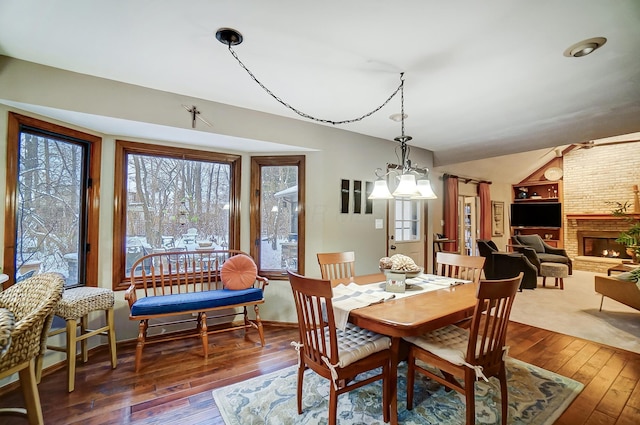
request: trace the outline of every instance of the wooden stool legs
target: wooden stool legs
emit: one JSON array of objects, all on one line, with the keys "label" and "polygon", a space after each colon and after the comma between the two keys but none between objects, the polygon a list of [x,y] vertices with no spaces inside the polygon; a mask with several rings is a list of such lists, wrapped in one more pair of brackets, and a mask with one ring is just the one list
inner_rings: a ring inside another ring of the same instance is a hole
[{"label": "wooden stool legs", "polygon": [[[562,291],[564,288],[563,278],[562,277],[558,278],[556,276],[555,281],[555,285],[557,288],[559,284],[559,286]],[[546,287],[546,278],[547,277],[543,276],[543,280],[542,285],[544,287]]]},{"label": "wooden stool legs", "polygon": [[108,337],[109,349],[111,357],[111,361],[112,369],[116,368],[117,364],[116,343],[115,330],[114,309],[112,308],[106,311],[107,319],[108,332],[107,330]]},{"label": "wooden stool legs", "polygon": [[[74,319],[66,319],[66,329],[60,329],[50,333],[50,336],[66,332],[66,347],[60,347],[48,346],[47,348],[57,351],[61,351],[66,353],[66,357],[68,381],[68,391],[71,392],[75,390],[75,380],[77,356],[78,355],[77,344],[79,341],[81,348],[80,353],[83,363],[88,362],[88,348],[87,339],[92,336],[101,335],[108,337],[111,365],[114,370],[117,365],[116,342],[115,336],[114,315],[113,307],[105,310],[106,316],[106,325],[100,328],[94,330],[88,329],[88,315],[81,317],[79,322]],[[80,331],[78,333],[78,327],[80,327]]]},{"label": "wooden stool legs", "polygon": [[20,370],[19,375],[20,382],[26,407],[26,414],[29,424],[44,424],[43,417],[36,378],[36,364],[34,358],[29,362],[29,366]]}]

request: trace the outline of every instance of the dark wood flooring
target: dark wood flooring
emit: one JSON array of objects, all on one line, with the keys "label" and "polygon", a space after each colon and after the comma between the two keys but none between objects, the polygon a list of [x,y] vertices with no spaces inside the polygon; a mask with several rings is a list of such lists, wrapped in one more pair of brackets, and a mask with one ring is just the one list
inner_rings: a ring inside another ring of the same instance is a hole
[{"label": "dark wood flooring", "polygon": [[[267,325],[265,329],[267,344],[263,349],[254,331],[244,337],[242,332],[219,334],[211,337],[210,357],[205,361],[200,355],[199,341],[195,339],[146,346],[140,373],[134,373],[134,344],[119,345],[117,370],[111,369],[106,348],[100,348],[91,353],[88,363],[78,365],[75,392],[66,392],[66,372],[62,367],[45,375],[39,387],[46,424],[178,424],[182,425],[223,424],[211,393],[213,389],[296,364],[298,360],[290,342],[297,339],[297,328]],[[555,424],[563,425],[598,424],[636,425],[640,423],[640,355],[580,339],[512,322],[508,339],[510,356],[582,382],[586,387]],[[24,405],[19,388],[5,390],[0,395],[0,406]],[[27,424],[26,420],[14,417],[0,417],[0,424]]]}]

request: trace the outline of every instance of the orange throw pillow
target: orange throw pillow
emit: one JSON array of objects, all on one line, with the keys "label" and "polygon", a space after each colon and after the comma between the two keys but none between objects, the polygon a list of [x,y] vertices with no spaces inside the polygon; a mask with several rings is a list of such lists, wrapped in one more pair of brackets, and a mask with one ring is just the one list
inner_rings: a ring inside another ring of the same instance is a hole
[{"label": "orange throw pillow", "polygon": [[250,288],[254,284],[257,276],[257,266],[251,257],[243,254],[239,254],[231,257],[225,261],[221,269],[221,279],[226,289],[237,290]]}]

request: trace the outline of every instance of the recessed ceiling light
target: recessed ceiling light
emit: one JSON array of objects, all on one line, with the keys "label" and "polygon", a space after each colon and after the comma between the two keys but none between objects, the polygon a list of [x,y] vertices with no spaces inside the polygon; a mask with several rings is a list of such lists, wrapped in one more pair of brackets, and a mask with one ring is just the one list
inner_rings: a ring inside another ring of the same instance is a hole
[{"label": "recessed ceiling light", "polygon": [[563,54],[567,57],[582,57],[590,54],[599,48],[606,43],[607,39],[603,37],[596,37],[592,38],[578,42],[566,49]]}]

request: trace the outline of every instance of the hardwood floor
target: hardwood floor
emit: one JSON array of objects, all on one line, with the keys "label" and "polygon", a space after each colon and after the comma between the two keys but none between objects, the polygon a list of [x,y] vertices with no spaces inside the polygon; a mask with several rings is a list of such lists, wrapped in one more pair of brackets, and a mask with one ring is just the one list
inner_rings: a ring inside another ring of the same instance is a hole
[{"label": "hardwood floor", "polygon": [[[210,394],[213,389],[296,364],[296,353],[289,343],[297,338],[297,328],[267,325],[265,329],[266,346],[261,348],[255,331],[243,337],[242,332],[219,334],[211,338],[210,357],[205,361],[200,355],[199,340],[193,339],[147,346],[144,353],[143,368],[137,375],[134,371],[134,344],[119,345],[117,369],[111,370],[106,347],[92,352],[88,364],[78,364],[75,391],[69,394],[66,390],[66,372],[62,367],[44,376],[39,387],[46,424],[224,424]],[[580,339],[512,322],[509,329],[510,356],[582,382],[586,387],[555,424],[563,425],[598,424],[634,425],[640,423],[640,355]],[[0,407],[24,405],[19,387],[0,394]],[[27,424],[26,420],[14,417],[0,417],[0,424]]]}]

